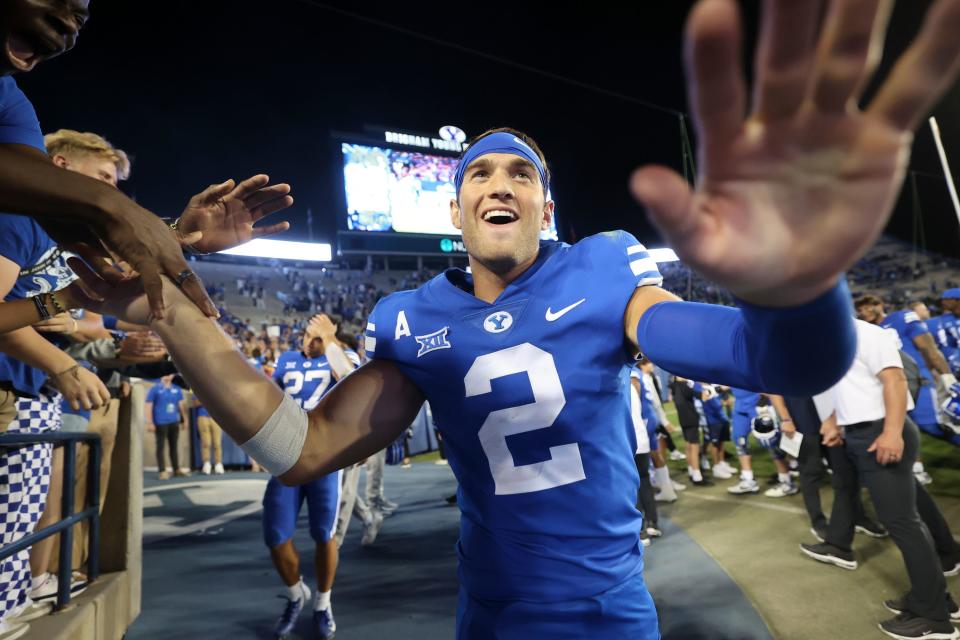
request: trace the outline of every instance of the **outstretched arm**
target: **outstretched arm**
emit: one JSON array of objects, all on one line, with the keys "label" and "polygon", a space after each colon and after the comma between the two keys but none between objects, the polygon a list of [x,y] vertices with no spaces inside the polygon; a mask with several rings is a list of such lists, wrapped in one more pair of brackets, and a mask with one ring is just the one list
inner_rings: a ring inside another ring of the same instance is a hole
[{"label": "outstretched arm", "polygon": [[247,449],[265,426],[270,426],[270,439],[274,442],[294,442],[299,449],[285,468],[267,468],[288,484],[298,484],[344,467],[375,453],[397,438],[412,421],[424,400],[422,393],[395,365],[380,361],[368,363],[338,383],[308,415],[304,413],[268,378],[251,366],[215,322],[202,314],[171,281],[164,279],[164,297],[170,301],[168,312],[163,319],[152,319],[138,280],[116,281],[113,286],[101,280],[75,259],[70,263],[81,277],[105,299],[98,310],[135,323],[148,323],[164,342],[178,369],[210,414],[236,442]]},{"label": "outstretched arm", "polygon": [[886,224],[904,176],[914,129],[960,70],[960,0],[940,0],[932,5],[922,30],[865,109],[858,105],[880,58],[884,33],[893,2],[831,2],[824,16],[821,2],[766,1],[755,65],[755,87],[749,96],[741,67],[742,26],[735,0],[701,0],[691,13],[686,32],[686,62],[691,110],[699,143],[697,189],[666,167],[644,167],[634,175],[631,188],[682,261],[740,298],[740,310],[676,302],[659,292],[639,291],[635,296],[633,318],[625,329],[632,342],[661,367],[684,376],[765,391],[810,395],[828,387],[845,373],[854,355],[855,340],[849,296],[840,276],[871,246]]}]

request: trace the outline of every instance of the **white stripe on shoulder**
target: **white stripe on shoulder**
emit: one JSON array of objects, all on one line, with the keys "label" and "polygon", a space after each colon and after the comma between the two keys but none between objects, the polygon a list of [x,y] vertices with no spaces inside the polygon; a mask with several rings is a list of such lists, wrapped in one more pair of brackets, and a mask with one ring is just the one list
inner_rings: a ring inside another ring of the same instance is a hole
[{"label": "white stripe on shoulder", "polygon": [[645,258],[634,260],[630,262],[631,269],[634,275],[638,276],[642,274],[651,272],[658,273],[658,268],[656,263],[652,258],[646,257]]},{"label": "white stripe on shoulder", "polygon": [[659,275],[655,276],[651,276],[642,278],[637,284],[637,287],[650,285],[657,286],[662,285],[663,281],[663,277]]},{"label": "white stripe on shoulder", "polygon": [[640,244],[636,244],[631,246],[627,248],[627,254],[630,255],[648,251],[647,250],[644,245]]},{"label": "white stripe on shoulder", "polygon": [[375,324],[372,322],[368,322],[366,329],[366,331],[373,332],[375,332]]},{"label": "white stripe on shoulder", "polygon": [[376,338],[370,336],[366,336],[364,343],[365,351],[367,352],[368,356],[374,354],[376,347]]}]

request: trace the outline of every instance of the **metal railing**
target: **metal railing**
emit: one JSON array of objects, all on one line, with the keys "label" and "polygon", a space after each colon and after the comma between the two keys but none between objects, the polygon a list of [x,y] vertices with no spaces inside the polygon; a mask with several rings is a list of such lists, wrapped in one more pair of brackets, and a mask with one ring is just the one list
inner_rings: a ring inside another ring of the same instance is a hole
[{"label": "metal railing", "polygon": [[[99,433],[54,432],[38,434],[14,433],[0,434],[0,449],[14,449],[38,443],[62,443],[64,447],[62,509],[63,517],[56,523],[34,532],[10,544],[0,547],[0,561],[32,546],[43,539],[61,533],[60,542],[56,609],[61,609],[70,602],[71,587],[73,540],[73,525],[90,518],[87,582],[91,583],[99,576],[99,553],[100,519],[99,513],[101,446]],[[74,503],[77,442],[89,442],[89,456],[87,492],[87,502],[91,505],[86,509],[74,514]]]}]

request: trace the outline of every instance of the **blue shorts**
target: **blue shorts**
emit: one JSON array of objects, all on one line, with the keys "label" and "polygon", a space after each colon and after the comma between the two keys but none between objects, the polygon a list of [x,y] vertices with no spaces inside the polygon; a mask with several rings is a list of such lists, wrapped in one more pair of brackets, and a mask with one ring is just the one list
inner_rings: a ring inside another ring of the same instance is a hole
[{"label": "blue shorts", "polygon": [[580,640],[587,638],[610,640],[660,640],[660,635],[656,608],[640,572],[623,583],[595,596],[575,600],[549,603],[537,603],[522,601],[489,601],[472,598],[461,586],[458,603],[456,640]]},{"label": "blue shorts", "polygon": [[714,444],[718,445],[725,441],[729,441],[730,437],[730,423],[728,422],[708,423],[705,430],[705,439]]},{"label": "blue shorts", "polygon": [[303,502],[307,500],[310,534],[316,542],[327,542],[332,539],[335,531],[339,507],[341,488],[341,470],[298,486],[292,487],[283,485],[276,477],[271,477],[267,485],[263,499],[263,525],[264,541],[269,548],[273,548],[291,539],[295,532],[297,520]]}]

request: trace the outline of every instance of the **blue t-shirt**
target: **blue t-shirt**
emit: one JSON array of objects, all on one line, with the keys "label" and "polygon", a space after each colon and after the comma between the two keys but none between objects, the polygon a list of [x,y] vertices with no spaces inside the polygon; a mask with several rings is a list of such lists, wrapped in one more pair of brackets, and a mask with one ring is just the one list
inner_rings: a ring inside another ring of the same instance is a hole
[{"label": "blue t-shirt", "polygon": [[916,361],[921,375],[932,382],[933,378],[919,350],[914,343],[914,337],[930,333],[929,329],[924,321],[920,320],[919,316],[914,311],[902,310],[891,313],[885,317],[880,326],[894,332],[899,342],[899,348],[909,355]]},{"label": "blue t-shirt", "polygon": [[[302,407],[307,411],[312,410],[319,402],[322,397],[336,382],[326,357],[309,358],[300,350],[291,350],[280,355],[272,378]],[[346,355],[357,367],[360,363],[357,354],[351,350],[345,350]]]},{"label": "blue t-shirt", "polygon": [[705,420],[707,424],[720,424],[728,421],[728,417],[723,407],[721,399],[715,387],[709,384],[703,384],[703,391],[706,395],[706,398],[701,397],[702,406]]},{"label": "blue t-shirt", "polygon": [[152,419],[154,424],[165,424],[178,423],[180,419],[179,403],[184,399],[183,393],[180,387],[172,384],[168,389],[161,383],[157,383],[149,390],[146,401],[152,403]]},{"label": "blue t-shirt", "polygon": [[[31,218],[19,215],[0,213],[0,255],[15,264],[21,270],[10,292],[4,297],[5,301],[22,299],[63,288],[76,278],[66,263],[66,257],[45,231]],[[46,374],[0,352],[0,380],[8,382],[20,395],[37,396],[47,378]]]},{"label": "blue t-shirt", "polygon": [[462,512],[458,549],[460,582],[470,595],[484,599],[553,602],[597,595],[643,571],[642,552],[639,542],[640,514],[635,505],[639,477],[634,460],[635,435],[630,414],[629,375],[633,360],[623,341],[623,314],[637,286],[661,284],[662,278],[646,249],[628,233],[619,231],[590,236],[572,246],[558,242],[542,242],[536,262],[489,304],[474,296],[471,275],[451,268],[414,291],[397,292],[379,301],[368,320],[365,345],[369,357],[395,362],[426,396],[442,434],[449,463],[459,481],[458,502]]},{"label": "blue t-shirt", "polygon": [[0,144],[19,144],[31,146],[41,151],[45,151],[42,132],[34,109],[32,105],[17,85],[13,77],[4,75],[0,80]]}]

